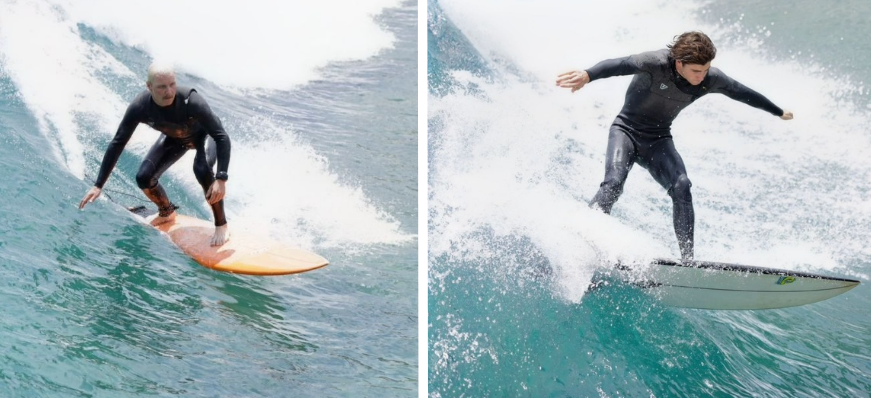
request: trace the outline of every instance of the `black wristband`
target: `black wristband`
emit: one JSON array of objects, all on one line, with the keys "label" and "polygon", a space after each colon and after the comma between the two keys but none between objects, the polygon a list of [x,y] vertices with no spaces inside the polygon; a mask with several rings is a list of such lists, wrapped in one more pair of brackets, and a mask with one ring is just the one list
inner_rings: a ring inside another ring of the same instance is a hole
[{"label": "black wristband", "polygon": [[218,180],[228,181],[228,176],[227,172],[221,171],[220,171],[216,173],[215,178]]}]

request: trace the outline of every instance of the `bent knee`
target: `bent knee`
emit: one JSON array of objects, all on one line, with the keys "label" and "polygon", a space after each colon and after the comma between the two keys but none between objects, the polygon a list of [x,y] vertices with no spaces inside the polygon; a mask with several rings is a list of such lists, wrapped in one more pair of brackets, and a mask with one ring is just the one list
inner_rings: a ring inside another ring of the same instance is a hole
[{"label": "bent knee", "polygon": [[212,170],[206,163],[195,162],[193,167],[193,171],[197,180],[203,188],[206,191],[214,180],[214,175],[212,174]]},{"label": "bent knee", "polygon": [[140,189],[147,189],[155,187],[158,183],[157,178],[154,177],[154,174],[146,171],[140,170],[136,176],[136,180],[137,184]]},{"label": "bent knee", "polygon": [[212,169],[206,163],[195,162],[193,167],[193,171],[195,175],[198,179],[207,179],[212,176]]},{"label": "bent knee", "polygon": [[692,184],[686,174],[681,174],[674,183],[671,188],[668,192],[673,199],[677,200],[692,201],[691,188]]}]

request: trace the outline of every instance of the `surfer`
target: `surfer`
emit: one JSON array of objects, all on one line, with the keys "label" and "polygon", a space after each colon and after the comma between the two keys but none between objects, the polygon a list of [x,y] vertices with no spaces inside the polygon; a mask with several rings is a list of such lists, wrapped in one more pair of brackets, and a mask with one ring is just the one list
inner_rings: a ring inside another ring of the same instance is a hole
[{"label": "surfer", "polygon": [[[158,208],[158,215],[150,221],[153,226],[173,221],[176,217],[175,206],[170,200],[158,180],[163,173],[189,150],[196,150],[193,171],[213,212],[215,229],[211,242],[211,246],[220,246],[229,240],[229,230],[224,212],[223,201],[231,149],[230,139],[217,116],[213,113],[205,100],[195,89],[176,86],[175,72],[172,66],[160,63],[153,63],[148,67],[147,89],[137,96],[128,107],[113,139],[106,150],[97,179],[80,203],[80,210],[100,196],[103,187],[137,126],[143,123],[162,133],[149,151],[142,163],[136,176],[137,185]],[[213,175],[212,170],[217,160],[217,173]]]},{"label": "surfer", "polygon": [[721,93],[732,99],[766,111],[785,120],[792,120],[793,114],[780,108],[762,95],[730,78],[717,68],[711,67],[711,61],[715,58],[716,48],[708,36],[701,32],[682,33],[665,49],[647,52],[616,59],[605,60],[585,70],[568,72],[558,76],[556,86],[571,89],[572,93],[582,88],[591,81],[619,75],[634,75],[626,94],[624,105],[611,126],[606,154],[605,178],[589,205],[608,214],[621,193],[630,169],[636,163],[647,169],[673,200],[673,222],[682,259],[688,261],[693,260],[694,244],[694,212],[690,190],[691,184],[681,157],[675,148],[670,129],[672,122],[681,111],[697,99],[709,93]]}]

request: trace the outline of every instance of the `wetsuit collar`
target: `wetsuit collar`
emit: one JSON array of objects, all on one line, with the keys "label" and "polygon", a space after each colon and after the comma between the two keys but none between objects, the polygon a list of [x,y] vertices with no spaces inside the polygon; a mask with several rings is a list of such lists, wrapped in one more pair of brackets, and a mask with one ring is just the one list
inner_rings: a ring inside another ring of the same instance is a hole
[{"label": "wetsuit collar", "polygon": [[683,92],[690,95],[699,96],[703,95],[707,90],[709,84],[710,74],[706,75],[699,85],[693,85],[676,71],[676,62],[672,57],[668,56],[668,66],[671,72],[674,81],[677,88]]},{"label": "wetsuit collar", "polygon": [[687,85],[691,85],[688,81],[679,74],[676,68],[676,60],[670,56],[667,57],[668,62],[668,66],[670,70],[672,76],[675,82],[680,84]]}]

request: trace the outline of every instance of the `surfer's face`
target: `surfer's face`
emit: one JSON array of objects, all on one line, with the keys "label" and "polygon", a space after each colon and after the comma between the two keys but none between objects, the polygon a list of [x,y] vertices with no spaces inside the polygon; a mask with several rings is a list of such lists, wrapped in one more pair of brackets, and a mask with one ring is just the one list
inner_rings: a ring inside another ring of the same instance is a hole
[{"label": "surfer's face", "polygon": [[151,93],[154,102],[161,107],[172,105],[176,94],[176,82],[174,74],[165,74],[161,75],[155,75],[152,81],[147,82],[148,89]]},{"label": "surfer's face", "polygon": [[711,66],[710,62],[703,65],[684,63],[679,60],[676,63],[676,69],[678,73],[692,85],[699,85],[704,79]]}]

